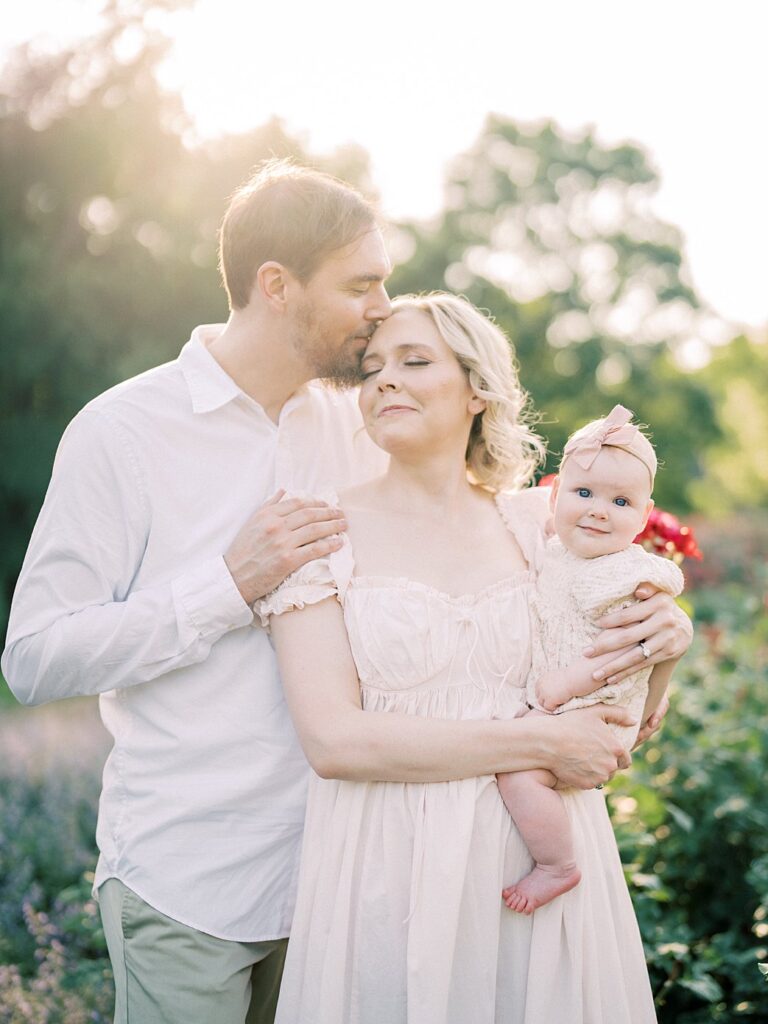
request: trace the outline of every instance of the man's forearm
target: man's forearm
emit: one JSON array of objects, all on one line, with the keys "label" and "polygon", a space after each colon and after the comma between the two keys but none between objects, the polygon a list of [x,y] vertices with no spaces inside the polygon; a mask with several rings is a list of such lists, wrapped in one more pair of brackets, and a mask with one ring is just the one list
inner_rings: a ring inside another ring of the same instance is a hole
[{"label": "man's forearm", "polygon": [[130,595],[125,601],[96,604],[79,609],[49,608],[46,621],[27,632],[26,604],[34,604],[34,581],[21,579],[2,665],[5,678],[18,700],[30,706],[72,696],[92,695],[150,681],[174,669],[205,660],[213,643],[231,628],[251,622],[251,611],[243,604],[223,564],[219,573],[202,570],[199,582],[191,572],[174,583],[145,588]]}]

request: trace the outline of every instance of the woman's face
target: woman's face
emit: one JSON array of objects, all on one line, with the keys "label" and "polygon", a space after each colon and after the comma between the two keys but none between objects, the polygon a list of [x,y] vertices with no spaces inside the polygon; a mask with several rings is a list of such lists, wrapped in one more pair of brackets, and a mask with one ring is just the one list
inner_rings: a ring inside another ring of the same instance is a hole
[{"label": "woman's face", "polygon": [[431,455],[441,450],[456,450],[464,457],[470,428],[475,414],[484,408],[484,403],[473,394],[467,375],[451,349],[442,338],[429,315],[419,310],[404,309],[390,316],[375,332],[366,350],[361,366],[363,379],[359,402],[368,433],[379,446],[391,454],[424,452]]}]

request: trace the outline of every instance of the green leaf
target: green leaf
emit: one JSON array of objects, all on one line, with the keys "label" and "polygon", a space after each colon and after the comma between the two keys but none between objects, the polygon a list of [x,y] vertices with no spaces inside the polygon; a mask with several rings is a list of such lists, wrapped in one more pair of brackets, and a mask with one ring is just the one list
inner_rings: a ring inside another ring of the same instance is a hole
[{"label": "green leaf", "polygon": [[683,979],[678,983],[683,987],[694,993],[706,1001],[711,1003],[720,1000],[723,995],[721,986],[709,975],[705,974],[698,978]]},{"label": "green leaf", "polygon": [[667,810],[677,825],[687,833],[691,833],[694,822],[690,815],[671,802],[667,804]]}]

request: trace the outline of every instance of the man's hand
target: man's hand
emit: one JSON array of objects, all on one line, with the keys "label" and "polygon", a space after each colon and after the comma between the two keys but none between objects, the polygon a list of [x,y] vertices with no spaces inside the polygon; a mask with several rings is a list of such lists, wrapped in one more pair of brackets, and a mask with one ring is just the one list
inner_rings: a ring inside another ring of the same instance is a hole
[{"label": "man's hand", "polygon": [[665,693],[656,709],[646,720],[641,727],[632,750],[635,750],[660,729],[663,720],[669,709],[670,705],[669,699],[667,693]]},{"label": "man's hand", "polygon": [[628,768],[631,763],[631,757],[607,723],[630,726],[637,722],[626,709],[598,704],[587,708],[579,709],[550,717],[542,730],[542,742],[552,746],[547,766],[559,780],[559,788],[573,787],[583,789],[589,789],[606,782],[620,769]]},{"label": "man's hand", "polygon": [[342,512],[315,498],[284,498],[285,491],[281,490],[274,495],[248,519],[236,536],[224,556],[226,564],[245,602],[249,605],[276,587],[290,574],[311,560],[325,556],[340,548],[342,543],[339,533],[348,527]]},{"label": "man's hand", "polygon": [[[690,619],[669,594],[659,591],[649,583],[640,584],[634,595],[639,599],[637,604],[603,617],[596,624],[603,630],[594,644],[582,653],[589,658],[626,648],[630,648],[612,662],[596,671],[595,677],[605,683],[613,684],[619,682],[645,665],[653,665],[680,658],[687,650],[692,640],[693,630]],[[639,645],[642,640],[650,656],[646,657]]]}]

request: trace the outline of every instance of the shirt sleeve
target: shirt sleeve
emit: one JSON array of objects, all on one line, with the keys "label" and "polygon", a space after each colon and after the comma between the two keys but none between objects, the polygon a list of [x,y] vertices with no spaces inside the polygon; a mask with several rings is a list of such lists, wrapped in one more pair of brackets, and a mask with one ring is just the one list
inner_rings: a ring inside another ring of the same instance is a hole
[{"label": "shirt sleeve", "polygon": [[229,630],[251,623],[252,617],[221,557],[207,559],[164,583],[135,590],[134,581],[141,564],[151,528],[151,506],[144,488],[137,458],[119,425],[103,411],[84,410],[70,424],[59,446],[47,495],[30,542],[14,596],[2,669],[10,688],[21,702],[32,705],[71,696],[94,694],[147,682],[175,669],[204,660],[214,643]]}]

